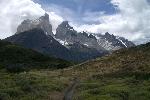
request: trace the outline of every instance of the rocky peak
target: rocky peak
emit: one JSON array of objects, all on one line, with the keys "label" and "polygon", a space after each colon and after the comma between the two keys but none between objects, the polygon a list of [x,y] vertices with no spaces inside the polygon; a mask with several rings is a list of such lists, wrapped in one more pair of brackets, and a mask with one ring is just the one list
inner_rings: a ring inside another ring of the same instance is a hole
[{"label": "rocky peak", "polygon": [[24,20],[21,24],[27,24],[31,22],[31,20],[27,19],[28,20]]},{"label": "rocky peak", "polygon": [[63,27],[70,26],[68,22],[69,21],[64,21],[59,25],[61,26],[65,26]]},{"label": "rocky peak", "polygon": [[40,17],[41,20],[45,20],[49,22],[49,16],[46,12],[45,15]]},{"label": "rocky peak", "polygon": [[106,36],[110,36],[112,35],[108,33],[110,32],[106,32],[105,35]]},{"label": "rocky peak", "polygon": [[86,37],[88,37],[88,35],[84,30],[82,33],[78,33],[81,34]]},{"label": "rocky peak", "polygon": [[111,39],[111,40],[116,38],[114,35],[107,32],[106,32],[104,36],[103,37],[110,39]]},{"label": "rocky peak", "polygon": [[31,30],[35,28],[43,29],[42,30],[46,33],[44,34],[53,36],[52,27],[52,26],[49,21],[49,16],[46,12],[45,15],[40,17],[40,18],[33,20],[28,19],[23,21],[18,27],[17,29],[17,33],[19,33]]},{"label": "rocky peak", "polygon": [[70,26],[68,22],[69,21],[63,21],[58,27],[56,30],[56,33],[55,37],[61,39],[63,39],[69,37],[71,35],[76,36],[76,34],[77,32],[73,29],[74,28]]},{"label": "rocky peak", "polygon": [[73,27],[70,26],[68,21],[64,21],[57,27],[61,27],[64,28],[68,30],[72,30],[73,31],[74,30]]},{"label": "rocky peak", "polygon": [[95,39],[96,41],[96,37],[94,35],[90,34],[89,37],[90,38]]},{"label": "rocky peak", "polygon": [[130,47],[135,46],[133,42],[132,44],[132,42],[127,40],[128,39],[122,38],[124,37],[114,36],[114,35],[107,32],[103,35],[99,34],[100,35],[96,35],[98,43],[107,50],[112,51],[117,50],[121,48],[126,48]]}]

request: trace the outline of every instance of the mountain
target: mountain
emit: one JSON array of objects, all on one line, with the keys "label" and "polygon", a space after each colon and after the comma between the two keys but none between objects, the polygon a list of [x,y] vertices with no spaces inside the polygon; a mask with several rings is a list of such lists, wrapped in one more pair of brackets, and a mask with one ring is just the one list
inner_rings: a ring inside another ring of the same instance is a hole
[{"label": "mountain", "polygon": [[96,37],[99,44],[100,45],[106,49],[107,50],[113,51],[116,50],[123,48],[127,48],[135,46],[135,44],[133,42],[129,41],[126,39],[122,37],[114,36],[112,33],[112,35],[107,32],[103,35],[99,34],[95,34]]},{"label": "mountain", "polygon": [[74,58],[77,59],[78,62],[81,62],[92,59],[103,56],[109,53],[107,51],[103,52],[99,52],[99,51],[93,48],[90,48],[80,43],[74,42],[76,43],[70,44],[68,44],[67,47],[69,50],[70,51],[74,54],[72,55],[75,55]]},{"label": "mountain", "polygon": [[70,26],[68,22],[69,21],[65,21],[61,23],[56,30],[55,39],[58,41],[72,52],[76,54],[77,55],[84,55],[78,60],[82,59],[86,59],[87,57],[87,60],[96,58],[97,57],[103,56],[104,55],[109,53],[105,50],[105,49],[98,45],[98,44],[95,37],[91,35],[87,36],[89,35],[85,33],[79,33],[73,29],[74,28]]},{"label": "mountain", "polygon": [[73,64],[67,61],[55,58],[49,57],[40,53],[37,52],[30,49],[27,49],[23,47],[16,45],[12,44],[12,43],[0,40],[0,69],[5,68],[9,71],[12,72],[17,72],[26,70],[35,69],[41,69],[39,68],[43,69],[48,68],[55,69],[60,68],[67,67]]},{"label": "mountain", "polygon": [[56,30],[56,33],[55,38],[61,43],[67,47],[68,44],[79,43],[80,43],[90,48],[94,48],[98,50],[100,52],[108,51],[112,51],[117,50],[123,48],[128,48],[136,45],[133,45],[135,44],[122,37],[118,37],[110,34],[108,32],[104,35],[100,34],[96,34],[83,32],[78,32],[71,27],[68,22],[69,21],[65,21],[61,23]]},{"label": "mountain", "polygon": [[[75,45],[69,48],[71,49],[69,49],[62,45],[51,36],[50,35],[46,35],[44,31],[41,29],[35,29],[28,31],[17,34],[14,35],[5,39],[5,41],[9,41],[9,42],[17,44],[22,46],[28,48],[32,49],[41,53],[44,54],[54,57],[64,59],[69,61],[80,62],[81,62],[98,57],[103,55],[105,54],[100,53],[96,50],[89,48],[86,47],[81,45],[83,47],[78,50],[77,51],[79,44],[78,46],[74,44],[72,45]],[[82,49],[82,51],[80,50]]]},{"label": "mountain", "polygon": [[30,30],[36,28],[42,29],[45,33],[45,34],[53,36],[52,28],[52,24],[51,26],[49,19],[49,16],[46,12],[45,15],[40,17],[41,18],[35,19],[37,20],[32,20],[28,19],[23,21],[18,27],[17,29],[17,33],[16,34]]},{"label": "mountain", "polygon": [[[51,56],[71,61],[78,62],[83,62],[87,60],[94,59],[98,57],[100,57],[110,53],[111,52],[122,48],[126,48],[130,47],[135,46],[133,43],[121,37],[117,37],[108,33],[104,35],[99,34],[99,35],[91,33],[81,32],[77,32],[74,28],[69,25],[68,21],[64,21],[60,24],[56,30],[56,34],[54,35],[52,31],[52,26],[49,21],[49,16],[50,15],[46,14],[35,20],[30,20],[28,19],[24,21],[19,25],[17,29],[17,33],[15,35],[5,39],[7,41],[18,44],[23,46],[37,51],[44,54],[49,54],[47,55]],[[40,31],[44,30],[43,31],[43,32]]]},{"label": "mountain", "polygon": [[39,52],[45,54],[58,58],[69,60],[72,60],[72,55],[70,51],[66,48],[63,46],[51,36],[50,35],[46,35],[44,31],[41,29],[34,29],[32,30],[27,31],[17,34],[16,34],[12,36],[5,39],[5,41],[7,41],[23,46],[27,48],[29,48]]},{"label": "mountain", "polygon": [[[92,34],[88,35],[87,33],[83,32],[84,33],[79,33],[72,28],[74,27],[71,27],[68,23],[68,21],[65,21],[61,23],[56,30],[56,33],[55,38],[61,41],[64,41],[69,44],[78,43],[80,43],[90,48],[92,48],[96,49],[100,52],[102,52],[106,51],[104,48],[99,45],[98,44],[98,43],[96,39]],[[65,46],[67,46],[66,44]]]}]

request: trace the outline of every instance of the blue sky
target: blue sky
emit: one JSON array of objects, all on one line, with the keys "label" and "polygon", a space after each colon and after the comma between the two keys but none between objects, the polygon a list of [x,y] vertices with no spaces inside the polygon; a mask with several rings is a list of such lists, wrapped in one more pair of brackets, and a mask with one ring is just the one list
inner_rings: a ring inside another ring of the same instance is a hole
[{"label": "blue sky", "polygon": [[[117,8],[116,10],[114,6],[111,2],[111,0],[36,0],[34,1],[42,5],[42,7],[46,9],[49,8],[50,11],[53,11],[64,18],[64,20],[69,20],[67,21],[75,22],[81,25],[82,24],[99,24],[102,22],[95,20],[91,20],[91,18],[100,16],[102,14],[100,13],[107,15],[111,15],[117,13]],[[91,17],[89,20],[89,16]]]},{"label": "blue sky", "polygon": [[75,12],[76,14],[81,15],[85,12],[88,11],[95,12],[99,12],[101,11],[106,13],[107,14],[111,14],[116,13],[116,9],[114,7],[110,2],[110,0],[36,0],[36,2],[37,2],[43,5],[43,6],[47,6],[53,4],[55,5],[64,7],[69,9]]},{"label": "blue sky", "polygon": [[16,32],[18,26],[23,20],[28,19],[34,19],[38,18],[43,15],[46,11],[49,15],[50,19],[50,23],[52,24],[53,28],[53,32],[55,32],[57,27],[61,22],[65,20],[69,21],[69,24],[74,27],[75,30],[80,31],[86,31],[99,34],[99,33],[103,33],[108,32],[115,35],[124,37],[138,44],[144,43],[150,40],[150,0],[0,0],[0,38],[2,39],[12,35]]}]

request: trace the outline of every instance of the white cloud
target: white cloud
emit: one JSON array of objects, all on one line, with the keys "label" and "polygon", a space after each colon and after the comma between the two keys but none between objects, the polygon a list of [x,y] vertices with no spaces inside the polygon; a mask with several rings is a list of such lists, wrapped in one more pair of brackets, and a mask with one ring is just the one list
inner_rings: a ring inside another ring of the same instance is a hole
[{"label": "white cloud", "polygon": [[25,19],[30,18],[36,18],[44,14],[45,12],[41,7],[39,4],[37,4],[30,0],[1,0],[0,3],[0,38],[5,38],[15,33],[16,31],[17,26]]},{"label": "white cloud", "polygon": [[[76,29],[80,31],[83,30],[87,30],[87,31],[99,33],[103,32],[107,32],[113,33],[116,35],[122,36],[125,37],[130,40],[140,43],[147,41],[149,38],[150,40],[150,6],[147,0],[112,0],[111,2],[118,11],[119,9],[119,13],[112,15],[107,15],[97,16],[93,18],[92,17],[88,18],[90,21],[90,18],[95,19],[93,20],[99,21],[100,24],[85,25],[77,26],[76,25]],[[92,13],[91,14],[92,16]]]},{"label": "white cloud", "polygon": [[[28,19],[34,19],[39,17],[45,14],[45,10],[43,10],[40,4],[36,3],[31,0],[0,0],[0,38],[2,39],[12,35],[16,32],[17,27],[23,20]],[[57,15],[56,13],[52,12],[48,12],[48,13],[50,16],[50,20],[54,27],[52,28],[55,29],[59,23],[63,21],[63,18]]]},{"label": "white cloud", "polygon": [[[69,20],[71,25],[75,27],[76,30],[81,31],[87,31],[97,33],[102,33],[109,32],[116,35],[125,37],[126,38],[133,41],[140,43],[142,43],[149,40],[150,38],[150,5],[147,0],[111,0],[111,2],[114,6],[119,12],[117,14],[111,15],[105,15],[104,12],[92,12],[88,11],[84,12],[84,16],[79,16],[73,11],[67,8],[51,4],[45,7],[45,8],[50,16],[50,21],[53,27],[53,31],[55,31],[58,25],[64,20]],[[40,4],[36,3],[31,0],[0,0],[0,38],[5,38],[15,33],[16,31],[17,26],[25,19],[29,18],[30,19],[34,19],[44,15],[45,11],[41,6]],[[84,22],[91,23],[88,25],[89,24],[84,24]]]},{"label": "white cloud", "polygon": [[56,29],[58,26],[58,25],[62,23],[64,19],[60,16],[58,15],[54,12],[47,12],[49,15],[51,25],[52,23],[53,31],[54,35],[56,33]]},{"label": "white cloud", "polygon": [[70,21],[74,21],[76,17],[76,13],[72,10],[63,6],[58,5],[54,4],[50,4],[46,6],[45,4],[46,7],[44,8],[48,11],[55,12],[56,15],[60,17],[60,15],[62,19],[65,20]]}]

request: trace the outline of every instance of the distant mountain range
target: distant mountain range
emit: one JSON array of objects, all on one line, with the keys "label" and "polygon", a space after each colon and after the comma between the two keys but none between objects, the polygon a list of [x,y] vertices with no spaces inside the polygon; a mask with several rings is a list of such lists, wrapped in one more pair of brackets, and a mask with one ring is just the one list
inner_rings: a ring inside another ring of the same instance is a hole
[{"label": "distant mountain range", "polygon": [[105,35],[99,34],[89,33],[83,32],[79,32],[79,33],[71,27],[68,23],[68,21],[65,21],[61,23],[56,30],[56,34],[55,37],[61,44],[66,46],[66,47],[70,44],[76,43],[80,43],[90,48],[94,48],[98,50],[99,52],[108,51],[112,51],[117,50],[121,48],[126,48],[130,47],[135,46],[134,43],[133,43],[122,37],[115,36],[110,34],[107,32],[106,31]]},{"label": "distant mountain range", "polygon": [[126,48],[130,47],[135,46],[132,42],[122,37],[115,36],[108,33],[108,32],[104,34],[106,35],[83,32],[77,32],[74,28],[69,25],[68,21],[65,21],[60,24],[56,30],[56,34],[54,35],[52,31],[52,26],[49,21],[49,16],[50,15],[46,14],[45,15],[40,17],[39,19],[33,20],[28,20],[30,19],[25,20],[18,26],[16,34],[12,36],[5,39],[5,41],[8,41],[17,44],[21,45],[28,48],[33,49],[44,54],[49,54],[47,55],[51,56],[71,61],[77,62],[81,62],[99,57],[103,56],[115,50],[121,49],[122,48]]}]

